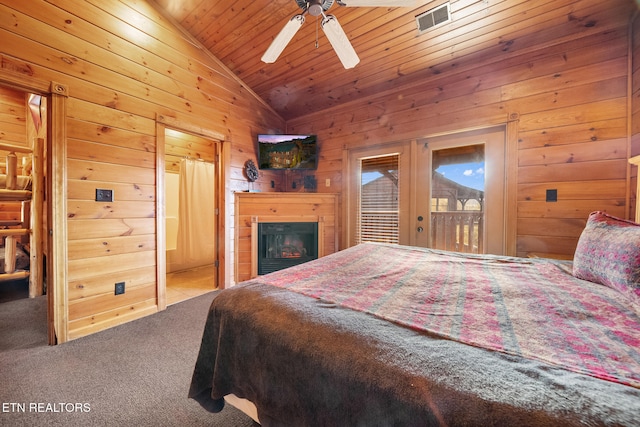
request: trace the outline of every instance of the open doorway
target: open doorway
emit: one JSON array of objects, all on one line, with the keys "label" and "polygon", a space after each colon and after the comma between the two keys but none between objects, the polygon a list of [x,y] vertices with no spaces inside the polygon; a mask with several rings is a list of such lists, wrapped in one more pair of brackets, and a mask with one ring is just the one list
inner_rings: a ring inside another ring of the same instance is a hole
[{"label": "open doorway", "polygon": [[49,330],[51,313],[46,294],[47,290],[44,266],[47,252],[47,214],[45,192],[46,161],[45,156],[48,137],[48,99],[46,95],[30,92],[26,89],[0,84],[0,302],[3,306],[3,324],[10,329],[9,337],[3,337],[5,346],[39,345],[53,342],[53,333]]},{"label": "open doorway", "polygon": [[47,137],[47,97],[6,86],[0,86],[0,170],[0,302],[43,295],[45,291],[44,269],[43,265],[46,234],[41,231],[47,226],[44,205],[44,156]]},{"label": "open doorway", "polygon": [[166,304],[170,305],[217,289],[218,247],[217,243],[218,215],[217,172],[218,142],[204,137],[169,128],[164,128],[164,197],[166,289]]}]

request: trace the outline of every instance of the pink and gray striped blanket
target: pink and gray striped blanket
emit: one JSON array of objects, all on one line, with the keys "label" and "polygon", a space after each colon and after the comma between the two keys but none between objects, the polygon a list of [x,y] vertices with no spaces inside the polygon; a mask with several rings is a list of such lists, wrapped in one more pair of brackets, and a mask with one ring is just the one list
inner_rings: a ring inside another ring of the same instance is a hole
[{"label": "pink and gray striped blanket", "polygon": [[255,279],[261,283],[284,288],[331,303],[370,314],[395,323],[474,346],[545,362],[575,372],[640,388],[640,315],[622,294],[610,288],[575,278],[567,262],[485,255],[479,256],[436,251],[419,248],[368,243],[356,246],[307,264],[280,271]]}]

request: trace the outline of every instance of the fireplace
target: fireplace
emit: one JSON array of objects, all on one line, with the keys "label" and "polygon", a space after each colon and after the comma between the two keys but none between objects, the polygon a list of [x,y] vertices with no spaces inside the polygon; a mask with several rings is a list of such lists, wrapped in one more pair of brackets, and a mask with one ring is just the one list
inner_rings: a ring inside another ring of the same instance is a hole
[{"label": "fireplace", "polygon": [[318,222],[280,222],[264,223],[258,223],[258,240],[257,244],[258,254],[258,274],[261,275],[293,266],[318,258]]}]

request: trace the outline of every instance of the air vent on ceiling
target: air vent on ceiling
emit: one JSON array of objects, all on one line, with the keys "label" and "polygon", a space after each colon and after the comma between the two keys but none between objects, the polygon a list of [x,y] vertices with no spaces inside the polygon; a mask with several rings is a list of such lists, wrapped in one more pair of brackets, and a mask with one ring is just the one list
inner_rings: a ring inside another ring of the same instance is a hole
[{"label": "air vent on ceiling", "polygon": [[450,21],[451,17],[450,16],[449,2],[439,6],[417,16],[416,17],[416,21],[419,32],[421,33],[429,29],[446,22]]}]

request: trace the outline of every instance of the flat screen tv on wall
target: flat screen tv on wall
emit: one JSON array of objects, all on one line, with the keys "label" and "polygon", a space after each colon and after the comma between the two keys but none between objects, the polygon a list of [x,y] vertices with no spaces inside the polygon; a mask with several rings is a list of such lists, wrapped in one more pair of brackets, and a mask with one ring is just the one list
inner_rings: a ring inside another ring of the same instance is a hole
[{"label": "flat screen tv on wall", "polygon": [[258,137],[258,160],[260,169],[296,169],[300,170],[317,168],[317,139],[316,135],[283,135],[285,134],[272,135],[260,134]]}]

